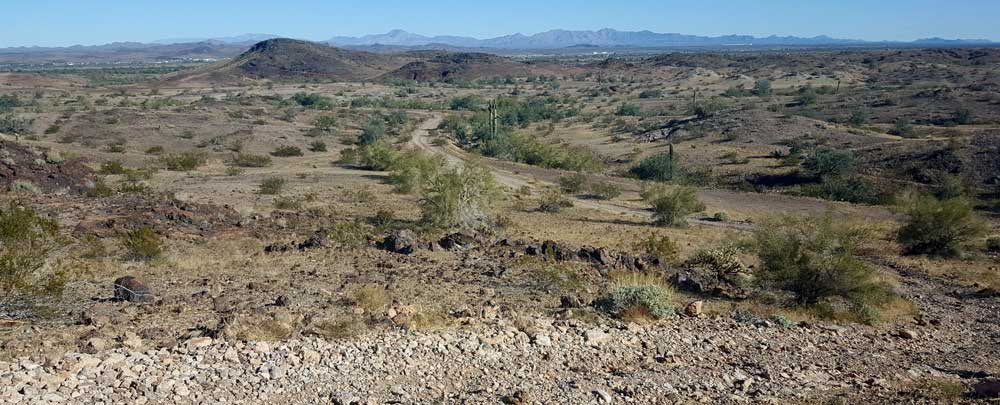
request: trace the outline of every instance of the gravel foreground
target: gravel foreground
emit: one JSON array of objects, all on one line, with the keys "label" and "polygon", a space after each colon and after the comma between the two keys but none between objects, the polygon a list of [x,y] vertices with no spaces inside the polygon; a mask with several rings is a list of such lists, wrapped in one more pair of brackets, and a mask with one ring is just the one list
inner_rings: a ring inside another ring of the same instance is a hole
[{"label": "gravel foreground", "polygon": [[309,338],[278,343],[254,342],[227,342],[206,337],[194,338],[173,348],[146,351],[108,350],[94,354],[70,353],[58,358],[0,362],[0,403],[94,403],[98,404],[195,403],[519,403],[779,403],[800,402],[842,390],[861,392],[875,403],[880,396],[892,403],[893,387],[925,378],[948,376],[948,366],[981,361],[996,349],[980,346],[991,334],[949,334],[949,328],[928,327],[905,337],[863,326],[782,325],[766,320],[739,320],[732,317],[678,318],[661,325],[624,325],[599,327],[575,321],[542,319],[527,328],[501,322],[462,330],[409,333],[402,331],[338,341]]}]

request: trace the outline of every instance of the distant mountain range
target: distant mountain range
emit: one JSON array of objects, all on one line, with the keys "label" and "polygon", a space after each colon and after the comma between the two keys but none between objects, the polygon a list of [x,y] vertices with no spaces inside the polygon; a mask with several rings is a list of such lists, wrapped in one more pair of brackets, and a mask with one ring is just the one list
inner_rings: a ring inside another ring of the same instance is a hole
[{"label": "distant mountain range", "polygon": [[173,44],[184,43],[207,42],[226,44],[239,44],[251,42],[253,43],[281,37],[279,35],[267,34],[257,34],[252,33],[235,36],[211,38],[184,38],[164,39],[151,42],[154,44]]},{"label": "distant mountain range", "polygon": [[400,46],[415,46],[444,45],[453,47],[507,49],[550,49],[586,45],[608,47],[678,47],[755,45],[764,46],[784,45],[803,46],[887,44],[951,45],[991,44],[991,40],[979,39],[953,39],[930,38],[909,42],[873,41],[834,38],[827,36],[806,37],[784,36],[757,37],[745,35],[705,36],[688,35],[676,33],[658,33],[650,31],[620,31],[612,29],[603,29],[596,31],[584,31],[552,30],[532,35],[516,34],[486,39],[456,36],[436,36],[430,37],[401,30],[393,30],[387,33],[354,37],[340,36],[331,38],[325,42],[335,46],[370,46],[377,45]]}]

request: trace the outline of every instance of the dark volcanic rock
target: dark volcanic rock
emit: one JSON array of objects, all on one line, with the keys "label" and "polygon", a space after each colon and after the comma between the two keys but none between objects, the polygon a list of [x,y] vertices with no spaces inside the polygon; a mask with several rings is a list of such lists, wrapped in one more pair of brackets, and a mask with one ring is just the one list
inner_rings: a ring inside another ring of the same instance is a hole
[{"label": "dark volcanic rock", "polygon": [[149,302],[153,300],[154,296],[149,288],[143,283],[134,277],[128,276],[117,278],[114,282],[114,298],[121,301],[140,302]]}]

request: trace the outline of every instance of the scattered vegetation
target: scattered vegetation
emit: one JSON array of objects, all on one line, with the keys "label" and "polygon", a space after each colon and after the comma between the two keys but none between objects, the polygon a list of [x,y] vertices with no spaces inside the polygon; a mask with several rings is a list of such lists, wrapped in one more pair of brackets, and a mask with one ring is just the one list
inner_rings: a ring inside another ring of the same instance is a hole
[{"label": "scattered vegetation", "polygon": [[57,222],[40,214],[33,208],[20,202],[10,201],[6,207],[0,207],[0,309],[25,308],[29,309],[40,302],[60,298],[70,274],[65,268],[49,263],[49,257],[57,248],[63,244],[59,237],[59,227]]},{"label": "scattered vegetation", "polygon": [[616,274],[605,296],[596,303],[598,307],[617,317],[633,321],[656,320],[674,315],[674,308],[671,302],[673,295],[672,291],[658,275],[647,273],[627,273]]},{"label": "scattered vegetation", "polygon": [[960,197],[943,200],[927,195],[911,195],[902,197],[902,211],[908,216],[908,220],[898,231],[897,238],[908,254],[923,254],[949,257],[959,255],[967,244],[982,235],[985,231],[981,221],[974,215],[972,202]]},{"label": "scattered vegetation", "polygon": [[202,166],[207,163],[207,154],[197,151],[189,151],[177,154],[170,154],[160,157],[160,162],[166,169],[174,171],[192,171]]},{"label": "scattered vegetation", "polygon": [[131,230],[125,232],[118,237],[125,253],[126,260],[141,261],[151,261],[162,257],[163,251],[162,245],[159,237],[153,228],[144,226]]},{"label": "scattered vegetation", "polygon": [[287,182],[285,179],[278,177],[270,177],[263,180],[260,184],[258,189],[258,193],[264,195],[275,195],[279,194],[284,188]]}]

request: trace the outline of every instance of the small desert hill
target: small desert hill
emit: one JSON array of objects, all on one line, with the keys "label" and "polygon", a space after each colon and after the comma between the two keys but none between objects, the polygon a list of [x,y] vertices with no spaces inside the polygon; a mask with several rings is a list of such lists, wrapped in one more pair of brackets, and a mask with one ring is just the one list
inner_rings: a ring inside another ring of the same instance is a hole
[{"label": "small desert hill", "polygon": [[425,59],[408,63],[399,69],[385,75],[384,79],[397,79],[423,81],[435,81],[449,79],[460,79],[471,80],[495,78],[511,76],[518,77],[537,75],[550,75],[567,73],[567,67],[549,63],[523,62],[495,55],[483,53],[470,53],[428,52],[420,54],[429,57]]},{"label": "small desert hill", "polygon": [[227,82],[251,79],[285,80],[290,79],[321,79],[343,81],[361,81],[379,77],[414,59],[403,55],[388,55],[336,48],[324,44],[298,40],[279,38],[259,42],[234,59],[182,74],[167,80],[175,82],[205,81],[214,82]]}]

